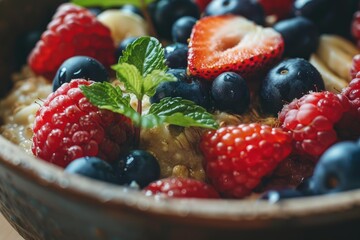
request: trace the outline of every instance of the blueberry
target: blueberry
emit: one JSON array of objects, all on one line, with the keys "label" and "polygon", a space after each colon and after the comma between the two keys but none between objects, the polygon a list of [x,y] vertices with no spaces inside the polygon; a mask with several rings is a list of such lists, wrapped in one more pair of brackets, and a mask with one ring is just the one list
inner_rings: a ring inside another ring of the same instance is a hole
[{"label": "blueberry", "polygon": [[169,45],[164,48],[164,54],[166,61],[167,66],[170,68],[186,68],[187,66],[187,62],[188,46],[185,44],[179,43],[175,43]]},{"label": "blueberry", "polygon": [[208,109],[211,106],[210,101],[209,86],[203,80],[188,76],[185,69],[171,69],[167,72],[174,75],[178,79],[174,82],[166,82],[162,83],[157,87],[156,92],[150,99],[151,103],[157,103],[162,99],[166,97],[180,97],[192,101],[196,104]]},{"label": "blueberry", "polygon": [[113,183],[116,183],[117,181],[114,170],[113,169],[111,165],[105,161],[97,157],[83,157],[74,160],[65,168],[65,172],[77,174],[102,181]]},{"label": "blueberry", "polygon": [[281,62],[269,71],[263,81],[260,90],[260,101],[263,112],[269,114],[276,115],[282,108],[285,103],[290,103],[294,98],[299,98],[310,91],[320,91],[324,90],[324,83],[321,75],[315,67],[305,59],[297,58],[292,59],[288,59]]},{"label": "blueberry", "polygon": [[120,184],[124,184],[128,185],[135,181],[141,188],[147,186],[151,182],[159,179],[160,175],[160,168],[159,164],[157,160],[153,155],[146,151],[142,150],[133,150],[126,155],[122,157],[117,161],[116,161],[114,165],[115,171],[118,177]]},{"label": "blueberry", "polygon": [[188,16],[185,16],[180,18],[173,24],[172,29],[172,38],[174,42],[182,43],[184,44],[188,44],[188,40],[190,37],[192,29],[195,24],[197,20],[196,18]]},{"label": "blueberry", "polygon": [[232,14],[236,15],[240,15],[251,20],[260,25],[264,25],[265,21],[265,14],[263,9],[260,4],[256,1],[250,0],[214,0],[209,3],[205,9],[204,14],[206,16],[219,15]]},{"label": "blueberry", "polygon": [[248,109],[250,101],[250,96],[249,89],[247,85],[245,80],[239,74],[232,72],[224,72],[215,78],[212,83],[211,90],[211,96],[214,102],[214,105],[216,109],[233,113],[240,114],[244,112]]},{"label": "blueberry", "polygon": [[273,26],[274,29],[281,34],[284,40],[285,49],[284,50],[283,56],[291,58],[296,57],[304,58],[305,59],[309,59],[310,55],[317,49],[319,41],[319,34],[316,26],[313,22],[306,18],[302,17],[294,17],[296,18],[287,19],[280,21]]},{"label": "blueberry", "polygon": [[91,7],[87,9],[94,15],[97,16],[104,10],[102,8],[98,7]]},{"label": "blueberry", "polygon": [[264,193],[260,198],[261,199],[266,200],[270,203],[276,203],[280,201],[280,200],[294,198],[300,197],[304,197],[305,195],[301,192],[295,189],[285,189],[281,190],[271,190]]},{"label": "blueberry", "polygon": [[353,14],[356,10],[358,8],[357,3],[359,1],[349,1],[327,0],[295,0],[294,5],[294,15],[298,16],[302,16],[307,18],[311,20],[316,24],[318,28],[320,33],[337,34],[344,36],[349,36],[350,32],[349,28]]},{"label": "blueberry", "polygon": [[53,91],[55,91],[64,83],[69,82],[73,79],[81,78],[88,79],[93,81],[100,82],[109,81],[109,76],[107,71],[103,65],[100,62],[93,58],[85,56],[74,56],[64,61],[58,70],[53,80]]},{"label": "blueberry", "polygon": [[171,40],[171,36],[172,26],[177,19],[184,16],[189,16],[193,17],[197,19],[200,17],[200,13],[198,7],[194,1],[190,0],[161,0],[156,4],[156,8],[154,14],[154,24],[156,29],[159,36],[166,39]]},{"label": "blueberry", "polygon": [[135,41],[138,37],[128,37],[126,38],[120,42],[117,48],[116,47],[116,51],[115,54],[117,60],[118,58],[122,56],[122,52],[125,50],[128,45]]},{"label": "blueberry", "polygon": [[120,9],[121,11],[126,12],[133,13],[138,15],[143,18],[144,17],[142,11],[137,7],[131,4],[127,4],[123,5]]},{"label": "blueberry", "polygon": [[360,187],[360,147],[357,143],[349,141],[343,141],[335,144],[325,151],[319,160],[314,170],[313,179],[313,189],[315,193],[322,194],[332,193],[355,189]]}]

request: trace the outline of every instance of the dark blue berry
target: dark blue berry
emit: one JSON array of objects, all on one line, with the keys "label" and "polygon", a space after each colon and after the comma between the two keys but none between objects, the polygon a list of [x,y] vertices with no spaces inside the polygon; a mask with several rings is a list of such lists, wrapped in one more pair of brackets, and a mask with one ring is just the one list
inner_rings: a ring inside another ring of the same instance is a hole
[{"label": "dark blue berry", "polygon": [[97,157],[84,157],[73,160],[65,169],[65,172],[77,174],[84,176],[102,181],[113,183],[116,183],[117,181],[114,170],[113,169],[111,165],[105,161]]},{"label": "dark blue berry", "polygon": [[357,143],[349,141],[343,141],[345,142],[340,142],[332,146],[323,153],[315,167],[313,177],[313,182],[312,186],[315,193],[322,194],[332,193],[355,189],[360,188],[360,147]]},{"label": "dark blue berry", "polygon": [[73,79],[81,78],[91,80],[96,82],[100,82],[109,81],[109,74],[105,68],[100,62],[93,58],[85,56],[74,56],[64,61],[58,70],[53,80],[53,91],[55,91],[64,83],[69,82]]},{"label": "dark blue berry", "polygon": [[98,7],[92,7],[88,8],[89,11],[96,16],[100,14],[103,10],[102,8]]},{"label": "dark blue berry", "polygon": [[299,98],[311,91],[320,91],[324,90],[324,83],[321,75],[315,67],[311,63],[304,59],[298,58],[288,59],[283,61],[270,70],[264,79],[260,91],[260,99],[261,107],[264,113],[275,115],[281,110],[284,104],[289,103],[295,98]]},{"label": "dark blue berry", "polygon": [[171,40],[171,35],[172,27],[176,20],[184,16],[189,16],[193,17],[197,19],[200,17],[200,12],[198,7],[194,1],[190,0],[161,0],[156,4],[156,8],[154,14],[154,24],[157,32],[159,36],[166,39]]},{"label": "dark blue berry", "polygon": [[114,165],[115,171],[118,177],[120,184],[130,185],[133,181],[142,188],[146,186],[151,182],[159,179],[160,175],[160,168],[159,164],[157,160],[153,155],[146,151],[142,150],[134,150],[130,152],[125,156],[121,157],[118,161],[116,161]]},{"label": "dark blue berry", "polygon": [[210,101],[210,97],[209,88],[208,84],[200,79],[197,79],[193,77],[188,76],[185,69],[171,69],[167,72],[174,75],[178,80],[174,82],[163,82],[157,87],[156,92],[150,99],[151,103],[155,103],[160,102],[160,100],[166,97],[180,97],[192,101],[198,105],[208,109],[211,106]]},{"label": "dark blue berry", "polygon": [[282,56],[292,58],[297,57],[307,59],[309,59],[311,54],[317,49],[319,41],[319,34],[317,28],[313,22],[306,18],[302,17],[294,17],[296,18],[287,19],[280,21],[272,27],[281,34],[284,40],[284,52]]},{"label": "dark blue berry", "polygon": [[214,102],[215,108],[222,111],[226,111],[231,113],[240,114],[244,112],[248,109],[250,101],[250,92],[245,80],[239,74],[232,72],[224,72],[215,78],[212,83],[211,90],[211,96]]},{"label": "dark blue berry", "polygon": [[169,68],[186,68],[187,66],[187,61],[188,47],[186,44],[178,43],[167,45],[164,50],[164,54],[166,61],[166,63]]},{"label": "dark blue berry", "polygon": [[349,28],[353,14],[358,7],[358,3],[355,1],[324,0],[323,0],[295,0],[294,5],[294,15],[298,16],[302,16],[307,18],[314,22],[318,28],[320,33],[337,34],[348,37],[350,36],[350,32]]},{"label": "dark blue berry", "polygon": [[120,42],[117,48],[116,49],[115,55],[117,60],[118,60],[120,56],[121,57],[123,52],[129,44],[130,44],[135,41],[138,37],[128,37],[126,38]]},{"label": "dark blue berry", "polygon": [[120,10],[122,11],[136,14],[142,17],[144,17],[142,11],[137,7],[131,4],[126,4],[122,6]]},{"label": "dark blue berry", "polygon": [[190,37],[192,29],[195,24],[197,20],[196,18],[188,16],[185,16],[180,18],[173,24],[172,29],[172,38],[174,42],[182,43],[184,44],[188,44],[188,40]]},{"label": "dark blue berry", "polygon": [[250,20],[251,20],[260,25],[264,25],[265,21],[265,14],[263,9],[260,4],[256,1],[250,0],[212,0],[207,6],[204,12],[204,16],[219,15],[223,15],[227,14],[240,15]]},{"label": "dark blue berry", "polygon": [[266,192],[262,195],[260,199],[266,200],[270,203],[276,203],[282,200],[287,199],[295,198],[300,197],[304,197],[305,195],[301,192],[295,189],[285,189],[281,190],[271,190]]}]

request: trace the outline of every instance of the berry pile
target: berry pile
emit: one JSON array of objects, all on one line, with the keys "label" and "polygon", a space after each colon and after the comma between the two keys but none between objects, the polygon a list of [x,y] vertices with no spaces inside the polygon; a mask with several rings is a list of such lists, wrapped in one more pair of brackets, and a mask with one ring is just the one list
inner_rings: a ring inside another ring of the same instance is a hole
[{"label": "berry pile", "polygon": [[[142,189],[144,194],[180,198],[245,198],[254,193],[260,193],[262,199],[272,200],[342,191],[360,187],[359,177],[354,173],[360,170],[357,161],[360,151],[360,125],[360,50],[353,44],[360,39],[359,16],[351,6],[344,7],[336,1],[258,0],[159,0],[147,5],[147,13],[132,5],[125,5],[118,9],[95,8],[89,9],[68,3],[61,5],[28,58],[28,64],[34,73],[53,80],[53,91],[37,111],[33,128],[32,151],[35,156],[64,168],[68,172],[112,183]],[[157,150],[141,149],[141,134],[150,135],[153,142],[165,142],[168,146],[160,145]],[[201,159],[201,163],[184,162],[174,148],[176,144]],[[173,136],[183,136],[184,142],[175,137],[169,141],[166,137],[157,135],[165,124]],[[193,165],[201,165],[202,179],[190,178]],[[323,62],[317,60],[315,56],[322,56],[322,60],[341,69],[341,75],[334,69],[328,70]],[[172,149],[168,156],[171,160],[164,164],[159,151]],[[321,38],[326,34],[341,34],[342,41],[335,37]],[[330,54],[342,49],[340,60]],[[183,129],[197,134],[185,135]],[[342,18],[344,13],[352,18]],[[116,73],[109,72],[110,66]]]}]

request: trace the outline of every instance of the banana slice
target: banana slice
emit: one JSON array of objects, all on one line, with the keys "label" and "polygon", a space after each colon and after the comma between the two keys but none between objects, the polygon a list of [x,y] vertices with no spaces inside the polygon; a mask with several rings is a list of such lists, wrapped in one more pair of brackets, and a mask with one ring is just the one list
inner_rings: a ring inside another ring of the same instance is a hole
[{"label": "banana slice", "polygon": [[318,70],[321,74],[323,78],[326,91],[330,91],[335,93],[339,93],[342,89],[348,85],[348,84],[347,80],[342,79],[332,72],[317,54],[312,54],[310,59],[310,63],[312,63]]},{"label": "banana slice", "polygon": [[139,16],[133,13],[123,11],[114,9],[109,9],[101,13],[97,16],[98,20],[110,29],[112,36],[116,46],[124,39],[128,37],[136,37],[141,36],[148,35],[148,31],[146,22]]},{"label": "banana slice", "polygon": [[360,53],[360,51],[349,41],[339,36],[331,35],[322,35],[320,38],[320,42],[316,53],[320,58],[327,66],[330,69],[338,76],[343,79],[347,81],[351,81],[350,70],[352,64],[352,60],[353,56]]}]

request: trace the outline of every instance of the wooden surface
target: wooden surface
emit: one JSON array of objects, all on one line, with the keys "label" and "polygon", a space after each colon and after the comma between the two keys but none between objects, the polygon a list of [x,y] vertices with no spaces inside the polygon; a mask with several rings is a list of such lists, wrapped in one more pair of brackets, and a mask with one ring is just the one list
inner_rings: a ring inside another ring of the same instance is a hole
[{"label": "wooden surface", "polygon": [[23,240],[23,239],[14,229],[7,221],[0,212],[0,240]]}]

